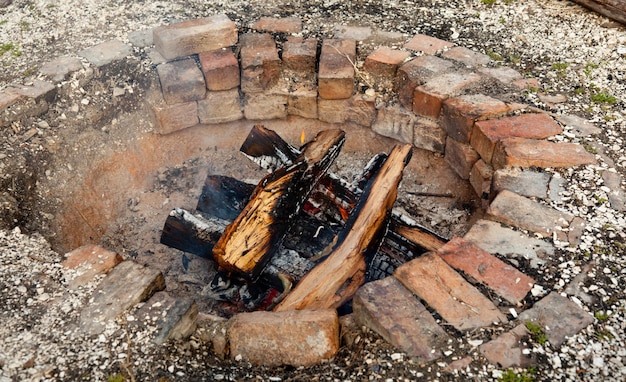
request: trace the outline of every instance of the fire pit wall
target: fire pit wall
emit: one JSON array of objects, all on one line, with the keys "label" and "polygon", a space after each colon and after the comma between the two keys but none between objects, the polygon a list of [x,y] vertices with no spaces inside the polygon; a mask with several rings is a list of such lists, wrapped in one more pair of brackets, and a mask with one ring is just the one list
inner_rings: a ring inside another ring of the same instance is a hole
[{"label": "fire pit wall", "polygon": [[[293,115],[333,123],[353,123],[371,128],[377,133],[445,156],[445,160],[461,178],[468,180],[482,200],[488,220],[478,220],[463,239],[457,237],[434,253],[420,257],[400,267],[392,277],[367,284],[358,291],[354,301],[354,320],[378,332],[399,349],[425,362],[442,357],[449,335],[425,308],[423,302],[459,332],[511,321],[516,327],[480,347],[481,353],[494,364],[521,365],[529,362],[516,344],[525,334],[524,320],[538,320],[542,327],[556,328],[548,333],[550,342],[556,346],[591,322],[592,318],[570,300],[556,293],[547,294],[529,277],[510,265],[524,257],[536,269],[547,260],[541,256],[556,252],[553,244],[576,243],[585,222],[566,212],[558,211],[529,198],[558,198],[559,179],[530,168],[565,167],[594,163],[596,159],[577,144],[555,143],[546,139],[563,131],[550,115],[510,101],[525,87],[537,85],[534,79],[524,79],[516,70],[493,66],[488,56],[423,34],[405,40],[404,36],[363,28],[337,27],[334,38],[318,41],[297,36],[303,27],[298,19],[262,19],[250,28],[256,31],[240,34],[233,22],[222,15],[159,27],[151,33],[136,32],[131,39],[145,47],[155,44],[151,59],[156,62],[163,98],[153,104],[156,131],[164,135],[199,124],[216,124],[243,119],[258,121],[283,118]],[[319,312],[259,312],[238,314],[227,322],[217,323],[213,331],[198,331],[200,337],[212,342],[215,353],[262,364],[310,365],[335,356],[339,345],[339,327],[335,310]],[[38,81],[32,87],[12,88],[0,94],[0,122],[4,126],[24,116],[44,114],[55,86]],[[131,47],[118,41],[110,41],[81,52],[96,67],[132,55]],[[77,59],[61,58],[41,68],[42,73],[59,82],[72,69]],[[501,313],[509,306],[516,306],[531,293],[538,302],[517,317]],[[98,288],[141,288],[137,285],[117,285],[117,265]],[[376,44],[361,68],[357,63],[357,45]],[[488,299],[457,271],[494,292]],[[197,316],[192,318],[187,335],[195,328]],[[115,301],[101,301],[111,312]],[[467,314],[467,305],[482,314]],[[166,326],[158,338],[169,338]],[[176,313],[167,315],[176,326]],[[552,238],[552,242],[538,239],[535,235]],[[507,264],[492,253],[507,257]],[[497,295],[500,309],[491,301]],[[511,347],[507,352],[498,351],[502,346]],[[517,228],[533,232],[525,236]],[[120,312],[133,306],[119,306]]]}]

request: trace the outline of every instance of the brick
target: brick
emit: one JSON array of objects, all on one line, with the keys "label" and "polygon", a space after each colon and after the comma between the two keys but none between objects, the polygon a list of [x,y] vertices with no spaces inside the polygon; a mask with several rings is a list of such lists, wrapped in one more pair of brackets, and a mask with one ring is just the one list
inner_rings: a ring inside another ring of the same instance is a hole
[{"label": "brick", "polygon": [[509,331],[502,334],[496,338],[480,346],[479,351],[489,362],[501,368],[522,367],[528,367],[537,364],[536,356],[531,351],[526,351],[527,355],[524,354],[524,350],[530,350],[530,345],[523,341],[531,334],[525,326],[521,324]]},{"label": "brick", "polygon": [[411,54],[408,52],[394,49],[384,46],[377,49],[366,58],[364,64],[364,70],[368,72],[374,79],[379,81],[381,80],[392,81],[395,77],[397,69]]},{"label": "brick", "polygon": [[288,115],[296,115],[305,118],[314,119],[318,119],[317,92],[317,88],[309,88],[304,86],[302,87],[298,87],[289,92],[288,96],[287,111]]},{"label": "brick", "polygon": [[288,96],[280,94],[255,94],[253,95],[246,95],[244,102],[244,115],[246,119],[251,120],[283,119],[287,117],[287,110]]},{"label": "brick", "polygon": [[93,293],[89,305],[84,308],[80,316],[80,328],[85,334],[96,335],[103,332],[108,322],[113,320],[139,303],[147,300],[156,292],[165,289],[165,280],[163,275],[160,271],[143,266],[135,262],[126,260],[122,262],[110,271]]},{"label": "brick", "polygon": [[285,365],[297,366],[311,366],[331,358],[337,353],[339,346],[339,321],[335,310],[301,310],[299,311],[269,312],[262,311],[247,313],[241,313],[232,318],[228,332],[231,359],[239,358],[250,363],[269,367]]},{"label": "brick", "polygon": [[549,168],[564,168],[597,163],[594,155],[586,151],[582,145],[571,143],[558,143],[541,140],[518,138],[510,138],[499,141],[494,151],[492,162],[493,166],[498,169],[508,167],[518,166],[526,168],[530,167]]},{"label": "brick", "polygon": [[535,283],[535,280],[519,271],[517,269],[471,243],[461,238],[454,238],[438,250],[439,255],[452,267],[463,272],[478,282],[487,286],[498,295],[513,305],[519,304],[525,297]]},{"label": "brick", "polygon": [[231,49],[220,49],[212,51],[199,53],[199,60],[205,80],[207,89],[213,91],[227,90],[240,86],[240,71],[238,61]]},{"label": "brick", "polygon": [[525,78],[517,80],[516,80],[511,83],[514,86],[521,90],[530,89],[534,89],[535,91],[540,88],[540,83],[538,79],[534,78]]},{"label": "brick", "polygon": [[478,160],[471,169],[469,176],[470,183],[476,194],[480,197],[483,202],[483,208],[486,208],[490,199],[492,181],[494,172],[492,167],[484,162],[483,160]]},{"label": "brick", "polygon": [[[54,102],[57,93],[57,89],[55,85],[47,81],[36,79],[32,81],[32,85],[25,86],[24,84],[19,86],[15,85],[10,88],[15,93],[34,100],[38,103],[41,103],[42,100],[48,103]],[[48,105],[46,103],[45,107],[47,112]]]},{"label": "brick", "polygon": [[497,195],[488,208],[487,213],[490,219],[506,224],[538,233],[545,236],[552,237],[556,232],[562,242],[566,240],[560,228],[567,228],[572,220],[574,216],[566,212],[562,212],[511,192],[512,191],[504,190]]},{"label": "brick", "polygon": [[287,68],[298,71],[303,71],[309,73],[314,73],[315,71],[317,55],[317,46],[318,40],[314,38],[309,38],[305,39],[301,37],[292,37],[294,36],[288,38],[286,42],[283,45],[282,58],[283,62]]},{"label": "brick", "polygon": [[330,123],[341,123],[352,122],[362,126],[371,126],[376,117],[376,110],[373,99],[364,99],[358,96],[347,99],[332,100],[322,99],[318,99],[318,117],[320,121]]},{"label": "brick", "polygon": [[423,84],[429,79],[438,74],[443,73],[452,69],[454,65],[449,61],[433,56],[418,56],[417,57],[405,63],[398,68],[395,82],[395,86],[399,101],[405,108],[413,110],[413,96],[416,87]]},{"label": "brick", "polygon": [[[563,202],[561,194],[566,190],[567,185],[567,181],[556,174],[553,174],[548,183],[547,188],[547,196],[550,200],[559,202]],[[521,195],[526,196],[530,196],[524,194],[517,192]],[[508,169],[501,169],[502,171],[506,171]]]},{"label": "brick", "polygon": [[199,123],[198,112],[198,106],[195,100],[188,102],[169,105],[161,103],[152,106],[155,116],[155,129],[160,134],[167,134],[197,125]]},{"label": "brick", "polygon": [[353,66],[356,56],[356,44],[355,40],[349,39],[325,39],[322,45],[318,73],[318,90],[320,98],[330,100],[350,98],[354,91],[355,70]]},{"label": "brick", "polygon": [[298,33],[302,31],[302,22],[299,18],[295,17],[278,18],[270,17],[263,17],[251,25],[251,28],[258,31],[264,31],[278,33]]},{"label": "brick", "polygon": [[243,114],[240,96],[237,88],[221,91],[211,91],[207,92],[205,99],[197,101],[199,122],[203,124],[215,124],[229,122],[239,120],[243,118]]},{"label": "brick", "polygon": [[543,139],[561,133],[562,129],[549,115],[542,113],[528,113],[510,117],[481,121],[477,121],[474,126],[470,141],[473,146],[487,163],[491,163],[494,150],[497,143],[501,140],[507,138],[516,137],[538,139]]},{"label": "brick", "polygon": [[460,142],[466,143],[470,143],[470,138],[475,121],[497,117],[505,114],[510,111],[510,107],[502,101],[480,94],[466,95],[450,98],[443,102],[442,126],[449,136]]},{"label": "brick", "polygon": [[445,154],[445,160],[456,173],[460,177],[463,179],[469,179],[471,170],[474,165],[480,158],[477,152],[469,144],[461,143],[449,137],[446,139]]},{"label": "brick", "polygon": [[68,253],[62,264],[65,268],[76,270],[76,275],[69,283],[70,288],[76,288],[86,284],[93,280],[98,275],[102,275],[107,273],[117,265],[123,261],[123,258],[117,253],[106,249],[98,245],[90,244],[78,248]]},{"label": "brick", "polygon": [[157,70],[159,77],[162,92],[166,103],[171,104],[182,103],[200,100],[205,97],[206,87],[202,72],[196,64],[195,60],[191,58],[187,58],[182,60],[158,65]]},{"label": "brick", "polygon": [[413,142],[413,134],[417,118],[413,113],[408,111],[397,105],[385,107],[378,110],[376,119],[372,125],[372,130],[381,135],[392,138],[401,142],[412,144]]},{"label": "brick", "polygon": [[444,262],[435,252],[423,255],[401,266],[395,271],[394,275],[406,287],[424,301],[451,325],[461,331],[469,330],[492,325],[495,322],[507,322],[506,317],[496,308],[494,304]]},{"label": "brick", "polygon": [[493,68],[489,67],[480,67],[477,72],[488,76],[494,78],[503,84],[508,85],[518,80],[522,79],[522,75],[517,71],[511,68],[502,66]]},{"label": "brick", "polygon": [[442,54],[442,57],[465,64],[466,66],[471,67],[484,66],[488,64],[491,60],[488,55],[476,52],[472,50],[465,47],[453,47],[447,51]]},{"label": "brick", "polygon": [[221,360],[225,359],[229,350],[228,347],[228,338],[227,338],[230,321],[225,318],[218,316],[199,312],[197,319],[197,330],[195,335],[203,342],[209,344],[211,352]]},{"label": "brick", "polygon": [[37,116],[47,112],[49,108],[48,103],[43,97],[39,99],[27,96],[27,92],[20,90],[20,88],[8,88],[1,92],[0,93],[0,127],[7,126],[13,122],[25,118]]},{"label": "brick", "polygon": [[567,131],[574,134],[578,137],[584,137],[601,133],[602,129],[598,127],[588,120],[574,115],[564,115],[564,114],[556,117],[559,122],[564,125],[568,127]]},{"label": "brick", "polygon": [[230,46],[237,44],[238,38],[238,32],[235,23],[222,13],[211,17],[188,20],[181,22],[155,28],[153,32],[153,38],[156,49],[165,59],[169,60],[203,52],[210,51]]},{"label": "brick", "polygon": [[428,55],[434,55],[439,51],[448,48],[452,47],[456,44],[443,40],[439,39],[429,36],[421,34],[417,34],[407,42],[404,46],[405,49],[416,51],[420,51]]},{"label": "brick", "polygon": [[437,122],[430,119],[417,116],[414,128],[414,136],[413,145],[418,148],[424,149],[429,151],[443,154],[445,152],[445,148],[447,136],[446,132],[441,128]]},{"label": "brick", "polygon": [[342,25],[338,25],[334,27],[334,31],[333,38],[338,39],[350,39],[358,41],[364,41],[372,36],[372,30],[370,27],[352,26]]},{"label": "brick", "polygon": [[440,75],[432,78],[423,85],[416,87],[413,96],[413,111],[419,115],[435,119],[439,118],[442,108],[442,104],[446,99],[479,82],[482,77],[478,74],[472,73],[453,72]]},{"label": "brick", "polygon": [[525,197],[534,197],[546,200],[549,183],[551,177],[549,173],[526,170],[515,167],[502,169],[495,171],[493,186],[494,192],[498,192],[504,190],[508,190]]},{"label": "brick", "polygon": [[471,242],[485,251],[507,257],[511,263],[519,262],[515,259],[522,259],[529,262],[530,267],[536,269],[543,266],[546,262],[548,258],[554,255],[555,247],[550,243],[527,235],[519,231],[507,227],[503,227],[500,223],[481,219],[474,223],[464,237],[465,240]]},{"label": "brick", "polygon": [[277,83],[279,79],[281,64],[275,42],[270,34],[264,33],[246,33],[241,36],[240,47],[240,54],[242,74],[241,75],[241,88],[244,93],[257,93],[265,91],[269,89]]},{"label": "brick", "polygon": [[118,40],[110,40],[80,51],[78,55],[85,58],[97,67],[101,67],[110,63],[123,59],[132,54],[132,48],[128,45]]},{"label": "brick", "polygon": [[141,48],[146,48],[154,44],[153,32],[153,28],[149,28],[147,29],[138,30],[129,32],[127,35],[129,41],[133,46]]},{"label": "brick", "polygon": [[155,293],[134,315],[140,320],[134,322],[138,325],[148,326],[153,327],[155,331],[154,335],[153,342],[160,345],[172,340],[184,340],[189,338],[197,329],[198,310],[197,305],[192,299],[181,299],[175,298],[164,291]]},{"label": "brick", "polygon": [[62,56],[55,59],[44,64],[39,68],[39,72],[45,76],[56,82],[62,81],[68,78],[70,74],[82,69],[83,67],[82,63],[80,59],[76,57],[66,56]]},{"label": "brick", "polygon": [[353,308],[356,322],[373,330],[394,346],[419,362],[428,362],[441,357],[441,350],[450,338],[446,332],[437,324],[432,316],[424,306],[394,277],[388,277],[384,279],[368,283],[359,289],[354,297]]},{"label": "brick", "polygon": [[556,292],[552,292],[539,301],[530,309],[523,312],[519,315],[519,320],[522,322],[530,321],[539,324],[546,335],[552,347],[559,348],[566,340],[594,322],[594,317],[568,298],[562,296]]}]

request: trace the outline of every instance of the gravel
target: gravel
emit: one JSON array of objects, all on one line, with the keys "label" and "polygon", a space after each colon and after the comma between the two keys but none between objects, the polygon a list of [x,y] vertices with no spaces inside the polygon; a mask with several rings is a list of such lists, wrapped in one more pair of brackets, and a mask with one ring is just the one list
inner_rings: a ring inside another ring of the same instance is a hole
[{"label": "gravel", "polygon": [[[543,202],[589,221],[578,247],[556,242],[558,249],[537,276],[542,287],[578,296],[571,298],[596,317],[596,322],[557,348],[531,341],[530,348],[541,361],[535,369],[511,371],[540,380],[626,380],[626,216],[611,202],[611,192],[620,189],[625,193],[626,155],[624,144],[626,137],[626,28],[567,1],[496,1],[490,6],[487,1],[292,1],[143,1],[129,0],[104,3],[93,0],[72,1],[18,0],[0,10],[0,90],[12,83],[31,83],[42,63],[116,37],[127,42],[129,32],[153,27],[173,21],[225,13],[243,28],[263,16],[296,16],[304,20],[304,36],[329,36],[337,24],[367,26],[410,35],[423,32],[489,54],[496,65],[510,66],[530,78],[540,79],[541,87],[523,92],[518,100],[559,116],[565,114],[578,116],[593,123],[600,131],[593,135],[580,134],[588,128],[576,120],[566,123],[564,133],[552,139],[580,143],[597,154],[599,165],[574,169],[546,170],[563,178],[566,190],[555,200]],[[32,228],[26,235],[18,229],[0,231],[0,300],[4,302],[0,311],[0,382],[19,380],[113,380],[116,376],[139,380],[186,380],[199,378],[221,380],[357,380],[378,379],[401,380],[498,380],[511,373],[488,364],[478,355],[474,345],[485,338],[460,337],[450,348],[442,362],[426,365],[415,364],[371,333],[360,333],[355,345],[344,347],[333,361],[308,369],[254,367],[238,362],[223,362],[211,355],[205,344],[194,338],[188,342],[157,347],[147,340],[147,332],[127,329],[121,321],[111,325],[103,335],[95,339],[85,338],[73,324],[98,280],[78,290],[69,289],[66,282],[73,274],[59,266],[63,256],[51,250],[47,241]],[[11,187],[9,166],[28,185],[34,161],[46,159],[42,148],[17,144],[11,128],[0,130],[0,196]],[[469,354],[473,363],[457,372],[447,372],[447,364]],[[619,174],[618,185],[607,186],[607,173]],[[53,134],[54,126],[41,125],[41,135]]]}]

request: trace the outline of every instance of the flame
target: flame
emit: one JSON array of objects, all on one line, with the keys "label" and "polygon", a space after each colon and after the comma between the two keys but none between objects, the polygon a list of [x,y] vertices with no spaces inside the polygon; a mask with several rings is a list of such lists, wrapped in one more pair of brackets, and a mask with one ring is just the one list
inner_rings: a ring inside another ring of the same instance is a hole
[{"label": "flame", "polygon": [[300,140],[301,144],[304,144],[306,139],[305,131],[303,130],[301,131]]}]

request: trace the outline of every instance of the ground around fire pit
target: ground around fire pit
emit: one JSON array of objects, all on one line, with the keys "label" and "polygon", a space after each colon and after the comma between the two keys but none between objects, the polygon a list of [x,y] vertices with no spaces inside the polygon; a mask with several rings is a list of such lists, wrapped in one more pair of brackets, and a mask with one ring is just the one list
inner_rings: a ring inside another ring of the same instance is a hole
[{"label": "ground around fire pit", "polygon": [[[6,302],[0,309],[0,382],[15,380],[194,380],[363,380],[372,379],[485,380],[527,376],[539,380],[597,380],[626,378],[626,311],[625,214],[607,201],[602,171],[612,171],[622,176],[616,187],[624,192],[626,121],[626,28],[567,1],[353,1],[286,2],[282,1],[124,1],[120,2],[16,0],[0,10],[0,90],[12,84],[32,84],[41,65],[59,56],[71,54],[112,38],[128,41],[128,33],[176,21],[224,13],[243,30],[262,16],[297,16],[304,22],[303,36],[329,37],[338,25],[365,26],[411,36],[419,32],[488,54],[497,65],[508,66],[539,80],[539,86],[520,92],[519,101],[560,116],[565,114],[582,118],[568,123],[569,129],[555,140],[576,141],[598,155],[600,166],[569,170],[547,170],[564,178],[568,194],[554,207],[574,213],[590,222],[579,247],[559,249],[537,276],[544,288],[563,293],[574,279],[581,279],[589,301],[580,302],[596,322],[557,348],[529,339],[531,349],[541,361],[535,369],[506,370],[487,363],[474,348],[492,333],[475,332],[455,339],[444,362],[422,365],[415,363],[370,332],[356,333],[358,339],[343,347],[332,361],[310,368],[265,368],[218,360],[199,340],[156,346],[134,331],[116,327],[97,339],[60,329],[73,321],[95,284],[70,292],[61,288],[66,276],[59,265],[65,252],[94,240],[130,259],[160,267],[168,279],[168,288],[180,295],[207,282],[209,265],[199,260],[190,262],[186,282],[173,281],[183,270],[183,262],[157,242],[164,211],[195,201],[207,172],[231,175],[255,183],[264,174],[236,152],[250,126],[244,121],[214,128],[209,141],[201,128],[193,128],[166,139],[153,140],[145,104],[159,87],[146,50],[137,52],[144,60],[130,60],[103,71],[84,69],[58,89],[59,99],[42,118],[33,118],[29,125],[16,125],[0,128],[0,253],[0,300]],[[471,202],[468,188],[435,206],[418,204],[408,196],[403,202],[421,212],[425,222],[448,237],[466,232]],[[345,158],[340,157],[334,170],[354,176],[372,154],[389,149],[394,142],[357,126],[349,126]],[[427,191],[445,194],[461,185],[436,157],[417,154],[403,184],[404,191],[421,191],[436,177],[438,185]],[[294,118],[266,123],[291,142],[298,142],[302,129],[309,137],[326,126],[321,122]],[[449,362],[471,355],[473,363],[451,372]],[[575,129],[598,129],[596,133],[582,141],[575,137]],[[44,359],[52,366],[44,371],[31,367]],[[93,352],[94,343],[104,343],[107,351]],[[360,46],[361,60],[373,47]],[[62,298],[65,305],[52,304]]]}]

